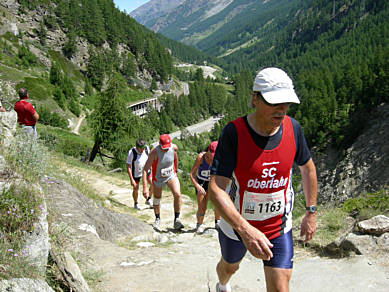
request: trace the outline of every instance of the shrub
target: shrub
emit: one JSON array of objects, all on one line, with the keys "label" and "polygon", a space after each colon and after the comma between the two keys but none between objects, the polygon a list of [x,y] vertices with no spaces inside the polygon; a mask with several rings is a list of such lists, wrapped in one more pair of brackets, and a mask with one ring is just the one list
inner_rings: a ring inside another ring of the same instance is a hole
[{"label": "shrub", "polygon": [[22,45],[18,50],[19,64],[26,68],[37,63],[37,59],[34,54],[32,54],[30,50],[26,46]]},{"label": "shrub", "polygon": [[9,148],[9,151],[6,156],[9,165],[20,173],[25,174],[23,175],[33,181],[38,180],[45,174],[48,166],[48,162],[49,158],[47,149],[42,145],[36,141],[27,136],[21,129],[15,136],[15,138]]},{"label": "shrub", "polygon": [[367,217],[367,218],[384,213],[389,213],[389,187],[375,193],[368,193],[364,195],[355,198],[351,198],[345,201],[342,207],[343,211],[350,213],[355,213],[352,215],[357,215],[360,217]]},{"label": "shrub", "polygon": [[69,102],[69,109],[72,113],[78,117],[80,116],[81,111],[79,103],[77,102],[75,98],[71,98]]},{"label": "shrub", "polygon": [[61,109],[65,110],[66,108],[66,100],[65,96],[62,91],[58,86],[55,86],[54,92],[53,93],[53,97],[56,102]]},{"label": "shrub", "polygon": [[67,120],[63,117],[62,117],[56,112],[51,112],[47,106],[42,106],[37,109],[37,111],[39,114],[39,122],[48,125],[55,127],[59,127],[65,129],[67,128]]},{"label": "shrub", "polygon": [[37,218],[41,213],[43,209],[42,200],[30,187],[21,185],[12,184],[7,190],[3,190],[0,196],[0,279],[5,278],[27,277],[32,276],[37,273],[36,269],[30,262],[28,257],[29,253],[29,246],[25,245],[24,237],[26,233],[33,231],[33,223],[37,221]]},{"label": "shrub", "polygon": [[57,152],[77,158],[84,157],[88,151],[92,147],[91,142],[86,139],[75,134],[70,133],[64,130],[56,128],[44,127],[39,134],[39,140],[47,147]]}]

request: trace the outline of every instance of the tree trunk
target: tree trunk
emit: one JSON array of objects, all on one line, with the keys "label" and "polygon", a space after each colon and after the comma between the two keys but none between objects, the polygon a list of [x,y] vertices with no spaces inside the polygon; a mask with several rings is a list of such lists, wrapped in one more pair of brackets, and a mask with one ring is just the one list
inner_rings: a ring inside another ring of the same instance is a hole
[{"label": "tree trunk", "polygon": [[92,151],[89,158],[89,162],[93,162],[96,156],[99,151],[99,149],[101,142],[99,141],[95,141]]}]

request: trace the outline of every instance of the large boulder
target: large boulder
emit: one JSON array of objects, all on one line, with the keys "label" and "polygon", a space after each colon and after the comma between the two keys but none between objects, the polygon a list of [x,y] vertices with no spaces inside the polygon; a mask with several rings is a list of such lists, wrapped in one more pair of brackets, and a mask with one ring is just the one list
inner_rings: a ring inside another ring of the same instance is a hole
[{"label": "large boulder", "polygon": [[63,222],[67,224],[76,232],[81,235],[85,235],[86,232],[90,232],[100,239],[107,240],[113,242],[119,239],[152,232],[152,227],[130,215],[121,213],[116,213],[104,207],[98,205],[92,200],[87,198],[71,185],[63,181],[53,178],[47,177],[42,180],[41,184],[45,187],[48,207],[49,211],[57,212],[56,223]]},{"label": "large boulder", "polygon": [[352,252],[360,255],[365,254],[385,254],[389,249],[389,218],[383,215],[379,215],[370,219],[359,222],[356,225],[355,231],[347,233],[326,246],[326,251],[333,254],[348,254]]},{"label": "large boulder", "polygon": [[46,273],[46,268],[48,260],[48,256],[50,248],[49,239],[48,223],[46,217],[47,213],[46,209],[46,205],[47,204],[43,203],[41,209],[42,207],[42,212],[38,219],[38,222],[35,221],[33,231],[25,235],[26,246],[29,246],[29,253],[28,255],[32,262],[43,275]]},{"label": "large boulder", "polygon": [[13,138],[16,132],[17,120],[17,116],[16,112],[12,110],[13,111],[4,112],[0,112],[0,140],[2,144],[6,147],[10,145]]},{"label": "large boulder", "polygon": [[369,192],[375,192],[380,190],[389,185],[389,144],[386,142],[389,141],[389,104],[382,104],[371,113],[372,118],[367,124],[364,131],[347,150],[344,157],[342,157],[334,151],[326,151],[324,154],[318,155],[314,158],[318,171],[319,191],[318,201],[321,203],[332,202],[342,202],[350,198]]},{"label": "large boulder", "polygon": [[377,235],[381,235],[381,234],[389,232],[389,218],[383,215],[379,215],[367,220],[362,221],[357,224],[358,229],[361,233]]},{"label": "large boulder", "polygon": [[0,292],[27,292],[25,291],[32,292],[54,292],[54,290],[43,280],[38,279],[20,278],[14,278],[16,279],[6,280],[0,281]]}]

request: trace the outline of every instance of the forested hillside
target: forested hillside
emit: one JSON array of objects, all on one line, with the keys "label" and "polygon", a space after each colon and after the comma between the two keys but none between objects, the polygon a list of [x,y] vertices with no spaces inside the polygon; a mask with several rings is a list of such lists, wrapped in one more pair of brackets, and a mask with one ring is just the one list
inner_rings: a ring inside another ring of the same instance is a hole
[{"label": "forested hillside", "polygon": [[[289,13],[295,16],[284,23],[279,23],[272,34],[257,36],[260,41],[248,48],[241,49],[224,58],[236,71],[240,68],[249,68],[251,72],[266,66],[279,66],[285,68],[293,77],[298,94],[303,102],[298,109],[294,108],[291,112],[300,121],[311,144],[323,147],[329,140],[341,147],[350,145],[362,128],[370,110],[383,102],[387,102],[389,97],[388,85],[389,67],[389,40],[387,36],[389,28],[389,4],[384,1],[324,1],[304,1],[303,5]],[[256,27],[253,23],[248,27]]]},{"label": "forested hillside", "polygon": [[[204,80],[201,70],[184,70],[172,65],[181,61],[172,56],[182,56],[182,61],[203,64],[207,56],[196,50],[159,36],[135,22],[132,18],[115,7],[112,0],[30,1],[0,1],[0,16],[3,26],[0,36],[0,57],[2,101],[10,109],[17,98],[15,93],[19,87],[26,87],[29,91],[30,100],[35,106],[40,116],[38,131],[41,142],[54,150],[74,157],[93,160],[98,152],[113,158],[113,166],[124,166],[129,147],[141,136],[151,143],[162,133],[170,132],[199,121],[213,115],[222,115],[226,111],[227,89],[216,81]],[[190,82],[190,96],[163,95],[158,99],[163,108],[157,111],[151,108],[145,117],[141,118],[132,113],[129,105],[136,101],[156,97],[155,89],[180,86],[180,79]],[[71,133],[71,124],[84,119],[78,135]],[[207,143],[206,138],[203,142],[198,139],[192,147],[197,151]]]}]

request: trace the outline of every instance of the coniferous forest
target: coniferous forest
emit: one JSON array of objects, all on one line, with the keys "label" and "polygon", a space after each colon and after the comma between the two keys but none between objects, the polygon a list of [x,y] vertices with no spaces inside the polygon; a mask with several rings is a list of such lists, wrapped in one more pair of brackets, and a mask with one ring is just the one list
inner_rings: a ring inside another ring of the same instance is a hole
[{"label": "coniferous forest", "polygon": [[[265,32],[269,33],[269,27],[256,36],[264,40],[249,48],[242,50],[225,58],[230,70],[237,71],[245,68],[253,72],[261,67],[278,66],[289,72],[294,80],[296,90],[302,102],[298,107],[292,108],[290,114],[300,121],[310,144],[323,148],[330,142],[341,148],[349,146],[366,124],[370,110],[383,102],[388,102],[389,98],[388,77],[389,61],[389,4],[385,1],[339,1],[324,0],[320,1],[298,1],[301,5],[291,8],[288,19],[283,23],[276,23],[274,29],[279,29],[277,34],[264,36]],[[248,31],[255,31],[255,20],[244,28]],[[263,15],[265,22],[270,20]],[[273,13],[266,17],[274,17]],[[227,34],[233,38],[235,34]],[[290,15],[296,15],[293,19]]]}]

